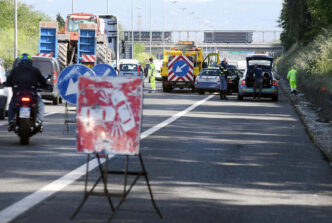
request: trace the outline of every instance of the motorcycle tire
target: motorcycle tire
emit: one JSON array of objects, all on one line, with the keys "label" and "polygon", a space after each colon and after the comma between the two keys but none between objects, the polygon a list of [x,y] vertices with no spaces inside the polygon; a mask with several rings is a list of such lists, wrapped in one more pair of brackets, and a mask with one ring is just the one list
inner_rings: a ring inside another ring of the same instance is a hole
[{"label": "motorcycle tire", "polygon": [[18,134],[20,138],[20,143],[21,145],[25,145],[29,144],[30,132],[30,119],[20,119],[19,122],[19,127]]}]

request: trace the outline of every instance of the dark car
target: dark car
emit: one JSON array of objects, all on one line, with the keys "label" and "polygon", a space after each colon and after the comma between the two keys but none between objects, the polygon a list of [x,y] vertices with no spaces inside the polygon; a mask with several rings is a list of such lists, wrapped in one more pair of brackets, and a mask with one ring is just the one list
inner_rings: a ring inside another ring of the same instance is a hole
[{"label": "dark car", "polygon": [[239,81],[243,74],[243,72],[236,68],[238,67],[235,66],[228,66],[227,69],[227,83],[228,81],[227,90],[227,94],[237,93],[238,91],[238,85]]},{"label": "dark car", "polygon": [[[44,77],[46,78],[50,77],[50,81],[51,82],[47,83],[52,85],[52,90],[41,90],[40,94],[41,94],[42,99],[49,100],[51,100],[54,105],[59,105],[57,104],[62,103],[62,99],[60,95],[56,84],[58,76],[58,75],[60,71],[59,65],[56,59],[51,57],[46,57],[34,56],[33,59],[33,66],[39,69]],[[13,68],[17,66],[18,60],[17,58],[13,64]]]},{"label": "dark car", "polygon": [[[254,82],[254,67],[256,63],[263,71],[263,80],[262,97],[267,98],[272,98],[273,101],[278,101],[278,82],[274,75],[274,73],[272,70],[273,62],[273,58],[268,56],[262,55],[254,55],[246,58],[247,64],[247,68],[245,72],[239,82],[238,88],[238,100],[243,100],[244,97],[253,97],[254,89],[253,90]],[[258,88],[257,91],[258,93]]]}]

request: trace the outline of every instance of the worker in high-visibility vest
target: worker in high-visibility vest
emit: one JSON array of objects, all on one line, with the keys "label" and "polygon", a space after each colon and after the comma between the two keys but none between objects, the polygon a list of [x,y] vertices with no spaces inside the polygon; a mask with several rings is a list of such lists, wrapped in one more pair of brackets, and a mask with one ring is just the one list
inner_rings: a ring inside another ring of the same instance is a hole
[{"label": "worker in high-visibility vest", "polygon": [[149,69],[148,71],[148,75],[150,79],[150,84],[151,88],[150,92],[155,92],[156,90],[156,85],[155,81],[156,71],[155,64],[153,63],[153,59],[151,58],[149,59],[150,63]]},{"label": "worker in high-visibility vest", "polygon": [[288,73],[287,78],[288,79],[290,83],[291,93],[294,93],[296,95],[297,92],[295,91],[297,91],[296,86],[296,76],[298,71],[296,69],[292,68]]}]

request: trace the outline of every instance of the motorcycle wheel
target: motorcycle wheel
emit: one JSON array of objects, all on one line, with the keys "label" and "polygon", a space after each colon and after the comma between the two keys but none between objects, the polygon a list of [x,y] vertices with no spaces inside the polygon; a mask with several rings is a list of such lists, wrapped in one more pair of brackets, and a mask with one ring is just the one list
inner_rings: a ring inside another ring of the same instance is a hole
[{"label": "motorcycle wheel", "polygon": [[20,143],[21,145],[25,145],[29,144],[30,132],[30,120],[28,119],[20,119],[19,122],[19,129],[18,134],[20,138]]}]

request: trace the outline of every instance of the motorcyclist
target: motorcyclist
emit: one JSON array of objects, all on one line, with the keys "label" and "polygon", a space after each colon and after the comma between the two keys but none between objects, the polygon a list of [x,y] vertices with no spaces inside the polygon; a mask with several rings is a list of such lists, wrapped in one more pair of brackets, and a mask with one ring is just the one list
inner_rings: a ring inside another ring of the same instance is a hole
[{"label": "motorcyclist", "polygon": [[42,125],[44,113],[44,104],[39,93],[37,93],[37,89],[32,87],[35,87],[47,89],[49,86],[46,81],[45,77],[41,74],[40,70],[32,66],[32,58],[29,54],[23,53],[19,58],[18,66],[13,69],[10,73],[5,84],[8,87],[12,87],[13,95],[10,104],[9,103],[8,116],[9,126],[8,131],[13,131],[14,124],[15,108],[15,103],[18,91],[32,91],[37,94],[38,104],[38,109],[37,116],[36,125],[41,127]]}]

